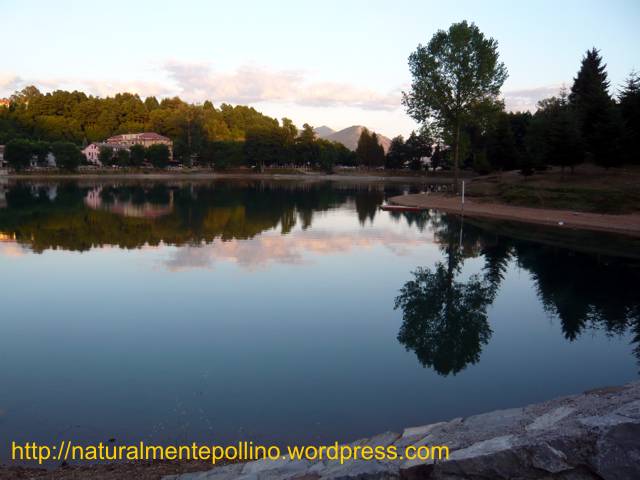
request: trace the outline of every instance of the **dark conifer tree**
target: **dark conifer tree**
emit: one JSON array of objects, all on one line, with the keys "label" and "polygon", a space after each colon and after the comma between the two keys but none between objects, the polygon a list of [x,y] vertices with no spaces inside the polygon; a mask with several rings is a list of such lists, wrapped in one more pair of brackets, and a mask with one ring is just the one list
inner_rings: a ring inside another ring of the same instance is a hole
[{"label": "dark conifer tree", "polygon": [[593,48],[587,52],[582,61],[581,67],[574,81],[569,98],[569,102],[576,114],[580,131],[583,138],[586,151],[589,159],[608,168],[621,162],[619,149],[615,148],[619,143],[620,131],[621,124],[616,111],[614,102],[609,93],[609,82],[607,78],[606,67],[597,49]]},{"label": "dark conifer tree", "polygon": [[620,109],[622,120],[624,124],[623,143],[623,157],[625,162],[639,164],[640,162],[640,154],[639,150],[640,144],[640,74],[632,72],[626,82],[620,95]]},{"label": "dark conifer tree", "polygon": [[516,168],[518,154],[516,148],[514,136],[511,127],[508,115],[505,113],[501,113],[498,118],[495,127],[489,136],[487,144],[487,154],[488,160],[494,169],[507,170],[512,170]]},{"label": "dark conifer tree", "polygon": [[405,143],[403,137],[400,135],[392,139],[389,149],[386,155],[385,162],[385,169],[398,169],[402,168],[406,160],[406,152]]}]

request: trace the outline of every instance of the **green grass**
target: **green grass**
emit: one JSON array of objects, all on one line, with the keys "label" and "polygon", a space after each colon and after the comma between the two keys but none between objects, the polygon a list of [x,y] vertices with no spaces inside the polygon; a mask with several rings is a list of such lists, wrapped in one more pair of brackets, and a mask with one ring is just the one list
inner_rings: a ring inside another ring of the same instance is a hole
[{"label": "green grass", "polygon": [[551,187],[531,186],[520,184],[508,184],[502,183],[497,186],[495,193],[499,201],[514,205],[542,208],[565,209],[579,211],[614,214],[629,213],[640,210],[640,189],[599,189],[569,186],[565,187]]}]

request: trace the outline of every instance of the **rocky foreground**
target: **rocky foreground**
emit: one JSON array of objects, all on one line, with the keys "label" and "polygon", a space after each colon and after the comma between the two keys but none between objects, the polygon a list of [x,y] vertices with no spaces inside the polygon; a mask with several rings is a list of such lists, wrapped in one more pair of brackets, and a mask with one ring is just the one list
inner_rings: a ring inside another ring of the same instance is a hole
[{"label": "rocky foreground", "polygon": [[281,461],[259,461],[216,468],[205,472],[166,476],[164,480],[242,480],[397,479],[499,479],[640,480],[640,381],[620,387],[608,387],[521,408],[514,408],[407,429],[401,434],[389,432],[355,442],[372,446],[396,444],[399,450],[405,445],[447,445],[451,452],[449,460],[437,463],[430,461],[352,461],[341,465],[337,462]]}]

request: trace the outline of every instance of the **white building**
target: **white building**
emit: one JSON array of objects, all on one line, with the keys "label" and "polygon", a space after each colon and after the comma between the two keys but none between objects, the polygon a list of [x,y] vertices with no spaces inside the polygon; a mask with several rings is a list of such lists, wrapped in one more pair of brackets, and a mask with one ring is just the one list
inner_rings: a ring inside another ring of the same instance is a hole
[{"label": "white building", "polygon": [[96,142],[87,146],[82,152],[85,157],[87,162],[99,166],[103,166],[99,159],[100,148],[105,147],[112,149],[114,153],[119,150],[129,150],[129,148],[125,146],[118,144],[100,142]]}]

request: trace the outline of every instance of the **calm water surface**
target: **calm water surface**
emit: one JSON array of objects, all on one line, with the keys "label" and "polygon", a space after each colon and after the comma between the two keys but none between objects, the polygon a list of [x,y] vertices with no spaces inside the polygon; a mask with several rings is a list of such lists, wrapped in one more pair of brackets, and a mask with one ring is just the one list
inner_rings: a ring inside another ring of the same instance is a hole
[{"label": "calm water surface", "polygon": [[620,384],[637,378],[640,358],[640,247],[636,241],[610,236],[551,232],[545,229],[477,221],[431,212],[420,214],[391,214],[377,209],[385,198],[409,189],[401,185],[255,181],[184,183],[6,183],[0,186],[0,438],[4,441],[101,441],[170,443],[178,441],[234,442],[240,440],[282,443],[344,440],[490,410],[521,405],[604,385]]}]

